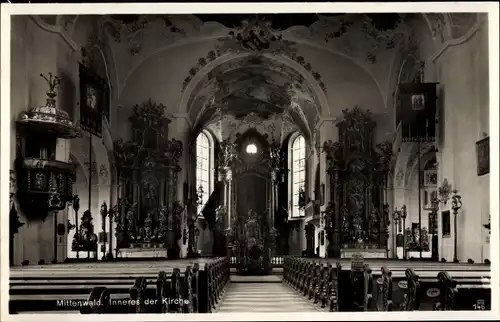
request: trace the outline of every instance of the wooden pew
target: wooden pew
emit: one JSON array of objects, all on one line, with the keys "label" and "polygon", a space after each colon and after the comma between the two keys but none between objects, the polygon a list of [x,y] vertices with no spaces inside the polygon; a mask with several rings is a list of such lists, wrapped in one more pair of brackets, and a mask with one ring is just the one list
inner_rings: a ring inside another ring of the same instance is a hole
[{"label": "wooden pew", "polygon": [[460,279],[452,278],[448,272],[441,272],[438,274],[439,288],[439,292],[438,299],[434,306],[434,310],[491,310],[491,292],[490,279],[482,277],[480,278],[476,278]]},{"label": "wooden pew", "polygon": [[418,310],[420,306],[420,297],[421,299],[420,292],[421,294],[420,287],[419,276],[415,273],[413,269],[409,268],[405,271],[406,277],[405,283],[401,283],[400,287],[405,290],[404,298],[400,306],[400,311],[411,311]]},{"label": "wooden pew", "polygon": [[[128,269],[122,270],[112,265],[103,265],[100,270],[95,267],[84,267],[78,270],[74,267],[62,270],[55,265],[46,266],[40,269],[18,270],[11,271],[10,304],[11,313],[26,311],[55,311],[59,310],[70,311],[79,311],[83,313],[117,313],[133,312],[137,313],[198,312],[208,312],[208,304],[201,301],[210,301],[216,305],[229,280],[229,260],[225,258],[218,258],[205,263],[201,276],[199,262],[182,267],[187,261],[179,263],[164,261],[162,266],[171,265],[157,274],[152,273],[157,269],[143,265],[132,265],[136,273],[131,273]],[[71,300],[76,303],[93,303],[99,299],[106,299],[100,301],[101,305],[72,306],[70,301],[63,305],[56,305],[58,300]],[[199,293],[205,290],[200,286],[207,285],[214,289],[219,290],[217,295],[212,298]],[[204,276],[211,276],[211,280],[207,282],[203,280]]]},{"label": "wooden pew", "polygon": [[393,291],[392,272],[385,266],[381,268],[382,277],[376,279],[377,288],[376,295],[376,311],[392,311],[392,295]]},{"label": "wooden pew", "polygon": [[283,261],[283,282],[296,290],[307,299],[311,301],[321,309],[333,312],[339,310],[338,299],[338,294],[339,290],[338,283],[339,273],[341,270],[340,264],[334,267],[330,264],[326,265],[323,263],[314,262],[309,259],[286,256]]},{"label": "wooden pew", "polygon": [[[352,270],[342,270],[340,263],[347,263],[346,259],[323,259],[288,256],[284,258],[283,281],[321,306],[317,298],[318,289],[323,289],[323,281],[318,274],[318,267],[331,267],[334,263],[340,267],[335,283],[337,287],[336,300],[339,311],[368,310],[388,311],[393,310],[432,310],[435,303],[440,300],[435,298],[438,293],[443,294],[439,290],[438,273],[437,269],[447,268],[449,274],[456,283],[456,289],[466,296],[456,297],[456,302],[463,306],[480,309],[490,307],[491,299],[489,281],[491,273],[488,266],[477,264],[436,263],[397,261],[365,260],[363,264],[384,263],[383,269],[370,273],[369,265],[364,265],[362,274],[358,272],[357,286],[353,288],[353,278]],[[409,264],[415,268],[409,269]],[[358,299],[352,298],[359,295]]]}]

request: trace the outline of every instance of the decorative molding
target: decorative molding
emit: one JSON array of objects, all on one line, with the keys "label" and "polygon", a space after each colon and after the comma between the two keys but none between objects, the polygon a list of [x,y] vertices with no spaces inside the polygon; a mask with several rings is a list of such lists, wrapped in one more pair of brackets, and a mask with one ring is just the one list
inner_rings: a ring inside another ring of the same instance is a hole
[{"label": "decorative molding", "polygon": [[460,45],[470,40],[477,32],[481,30],[481,25],[483,22],[480,18],[469,31],[463,36],[459,38],[452,39],[446,40],[442,47],[435,53],[428,58],[431,62],[435,62],[448,48]]},{"label": "decorative molding", "polygon": [[173,113],[172,116],[173,118],[178,119],[184,119],[190,128],[194,127],[193,126],[193,123],[188,113]]},{"label": "decorative molding", "polygon": [[70,38],[66,32],[63,27],[55,25],[50,25],[44,22],[39,16],[34,15],[29,17],[42,29],[48,32],[55,33],[57,34],[68,44],[71,49],[75,52],[79,51],[79,48],[77,44],[71,39]]},{"label": "decorative molding", "polygon": [[336,123],[339,119],[338,117],[328,116],[322,116],[324,115],[320,116],[318,121],[315,127],[315,130],[319,130],[323,124],[323,123],[328,122]]}]

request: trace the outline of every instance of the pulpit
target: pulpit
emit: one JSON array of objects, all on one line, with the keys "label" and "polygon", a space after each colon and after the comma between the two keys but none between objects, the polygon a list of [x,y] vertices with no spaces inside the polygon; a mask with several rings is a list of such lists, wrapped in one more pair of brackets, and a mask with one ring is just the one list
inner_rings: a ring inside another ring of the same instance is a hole
[{"label": "pulpit", "polygon": [[183,206],[177,199],[177,175],[181,169],[178,164],[183,149],[180,141],[173,139],[168,140],[168,127],[170,120],[164,117],[165,107],[150,100],[133,107],[133,114],[130,118],[132,129],[132,140],[125,142],[121,139],[114,143],[114,151],[119,182],[119,202],[115,208],[117,229],[117,247],[121,253],[143,253],[141,257],[156,256],[174,258],[179,257],[179,248],[178,243],[182,235],[181,229]]},{"label": "pulpit", "polygon": [[323,151],[327,153],[328,172],[330,176],[331,192],[331,201],[325,213],[325,220],[329,245],[327,251],[328,257],[350,257],[356,253],[362,253],[365,258],[372,257],[387,257],[387,248],[389,217],[386,192],[387,176],[391,166],[392,146],[388,141],[374,145],[374,130],[376,125],[369,111],[364,111],[356,107],[353,110],[343,110],[343,120],[338,124],[339,138],[338,142],[329,141],[324,143]]}]

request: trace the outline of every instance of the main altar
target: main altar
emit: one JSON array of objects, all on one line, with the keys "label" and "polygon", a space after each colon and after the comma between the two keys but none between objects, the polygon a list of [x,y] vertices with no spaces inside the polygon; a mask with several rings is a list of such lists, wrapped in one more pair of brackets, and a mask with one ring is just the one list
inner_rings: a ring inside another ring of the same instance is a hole
[{"label": "main altar", "polygon": [[324,143],[323,150],[327,155],[327,171],[330,177],[330,202],[324,214],[328,241],[327,256],[331,258],[351,258],[359,254],[366,258],[387,258],[389,211],[386,192],[387,184],[387,177],[391,167],[392,153],[392,146],[391,142],[374,143],[375,131],[376,124],[373,120],[370,111],[366,111],[356,108],[343,111],[343,120],[337,124],[339,136],[338,142],[328,141]]},{"label": "main altar", "polygon": [[236,140],[222,142],[220,159],[222,163],[219,173],[225,177],[224,209],[227,209],[226,244],[229,255],[235,257],[238,274],[260,275],[270,274],[272,269],[271,260],[274,248],[274,210],[276,206],[277,190],[277,183],[275,179],[275,161],[273,151],[266,138],[255,130],[251,129],[243,134],[237,136]]}]

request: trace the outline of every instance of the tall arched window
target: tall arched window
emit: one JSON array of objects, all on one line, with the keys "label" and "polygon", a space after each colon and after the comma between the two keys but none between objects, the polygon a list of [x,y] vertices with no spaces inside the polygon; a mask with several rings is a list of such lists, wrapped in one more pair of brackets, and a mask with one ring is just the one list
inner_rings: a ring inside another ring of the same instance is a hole
[{"label": "tall arched window", "polygon": [[211,191],[211,176],[210,174],[211,148],[209,139],[206,134],[202,132],[198,135],[196,145],[196,184],[197,194],[200,190],[200,186],[203,191],[201,195],[201,203],[198,207],[198,214],[203,208],[203,207],[208,200],[209,194]]},{"label": "tall arched window", "polygon": [[301,209],[299,205],[299,195],[301,190],[305,191],[306,175],[305,157],[306,151],[305,140],[302,135],[298,135],[298,136],[294,138],[292,136],[291,153],[291,167],[290,171],[291,177],[291,190],[290,194],[292,198],[291,203],[292,207],[291,212],[291,217],[299,217],[304,215],[304,209]]}]

